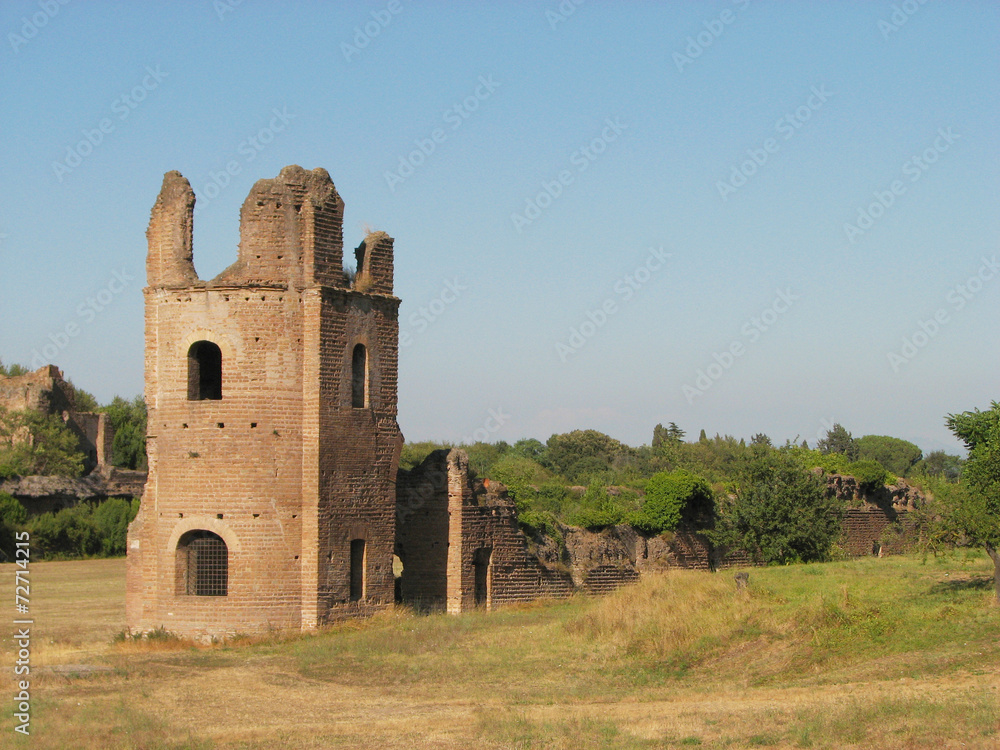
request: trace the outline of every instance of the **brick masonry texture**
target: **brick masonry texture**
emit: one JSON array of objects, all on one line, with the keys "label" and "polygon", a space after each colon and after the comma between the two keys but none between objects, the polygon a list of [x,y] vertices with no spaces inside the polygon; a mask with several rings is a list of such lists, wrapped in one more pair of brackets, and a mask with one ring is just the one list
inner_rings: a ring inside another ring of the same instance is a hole
[{"label": "brick masonry texture", "polygon": [[[402,438],[397,422],[398,299],[393,294],[393,239],[383,232],[370,233],[354,251],[357,273],[351,278],[343,271],[343,203],[326,171],[290,166],[253,186],[241,210],[237,261],[211,281],[199,280],[193,265],[192,231],[195,197],[187,180],[177,172],[166,173],[149,222],[145,308],[145,395],[148,411],[148,473],[139,513],[129,528],[126,617],[133,632],[163,628],[192,638],[279,629],[311,629],[337,619],[370,614],[399,600],[423,610],[457,612],[585,591],[600,594],[638,579],[641,573],[672,567],[710,569],[751,563],[746,554],[719,555],[696,529],[683,526],[671,535],[649,537],[623,525],[596,532],[561,526],[562,543],[519,528],[515,505],[501,485],[472,479],[462,450],[437,450],[411,471],[398,470]],[[873,534],[881,540],[906,507],[899,497],[875,504],[851,496],[856,507],[845,522],[845,548],[856,554],[871,554]],[[59,409],[71,402],[54,367],[26,377],[41,384],[32,392],[0,380],[0,400],[34,394],[34,408]],[[225,587],[191,585],[201,570],[198,536],[218,552],[218,537],[225,543]],[[847,497],[853,490],[842,477],[831,490]],[[100,431],[86,424],[82,431],[100,441]]]},{"label": "brick masonry texture", "polygon": [[[192,245],[194,195],[187,180],[176,172],[166,173],[148,228],[146,308],[146,385],[149,473],[139,514],[129,529],[126,620],[134,631],[160,627],[191,636],[261,631],[270,628],[309,629],[336,618],[374,611],[394,602],[392,559],[395,529],[395,476],[402,439],[396,422],[397,324],[398,299],[392,295],[392,239],[383,233],[371,234],[358,250],[362,270],[351,284],[342,270],[342,201],[325,170],[290,166],[275,179],[257,181],[242,207],[238,260],[212,281],[201,281],[194,271]],[[188,559],[183,547],[188,532],[211,532],[226,542],[229,582],[225,597],[187,594]],[[199,398],[197,370],[192,381],[190,357],[196,342],[212,342],[221,352],[221,398]],[[364,541],[362,596],[351,597],[351,542]],[[352,404],[356,346],[363,346],[363,405]]]}]

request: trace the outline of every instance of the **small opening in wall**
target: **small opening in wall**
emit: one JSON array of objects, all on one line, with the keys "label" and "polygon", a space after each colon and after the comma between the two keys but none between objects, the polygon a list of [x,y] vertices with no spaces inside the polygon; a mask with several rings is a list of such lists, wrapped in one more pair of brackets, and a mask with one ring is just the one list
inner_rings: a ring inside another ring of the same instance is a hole
[{"label": "small opening in wall", "polygon": [[181,512],[177,514],[179,518],[183,518],[184,516],[183,512]]},{"label": "small opening in wall", "polygon": [[217,519],[223,519],[224,515],[225,514],[219,513],[216,515]]},{"label": "small opening in wall", "polygon": [[187,423],[183,423],[182,425],[183,429],[188,429],[188,425]]},{"label": "small opening in wall", "polygon": [[250,425],[251,429],[255,429],[256,428],[258,423],[254,422],[253,421]]},{"label": "small opening in wall", "polygon": [[222,400],[222,352],[218,345],[209,341],[198,341],[191,345],[188,351],[188,400]]},{"label": "small opening in wall", "polygon": [[293,519],[297,518],[297,514],[292,514],[291,518]]},{"label": "small opening in wall", "polygon": [[366,545],[364,539],[355,539],[350,541],[350,570],[349,575],[350,597],[350,601],[355,602],[365,599],[365,572],[366,558],[365,551]]},{"label": "small opening in wall", "polygon": [[259,337],[255,337],[255,342],[259,342]]},{"label": "small opening in wall", "polygon": [[258,207],[262,207],[264,206],[264,202],[260,200],[259,199],[256,203],[256,204]]},{"label": "small opening in wall", "polygon": [[300,556],[296,555],[294,556],[294,560],[298,560]]},{"label": "small opening in wall", "polygon": [[223,422],[219,422],[218,424],[217,422],[217,427],[221,429],[225,426]]},{"label": "small opening in wall", "polygon": [[253,518],[255,519],[259,518],[260,514],[258,513],[253,513]]},{"label": "small opening in wall", "polygon": [[262,295],[261,297],[261,301],[266,301],[266,296]]},{"label": "small opening in wall", "polygon": [[282,205],[280,201],[278,202],[276,202],[276,207],[277,209],[281,209],[282,207]]}]

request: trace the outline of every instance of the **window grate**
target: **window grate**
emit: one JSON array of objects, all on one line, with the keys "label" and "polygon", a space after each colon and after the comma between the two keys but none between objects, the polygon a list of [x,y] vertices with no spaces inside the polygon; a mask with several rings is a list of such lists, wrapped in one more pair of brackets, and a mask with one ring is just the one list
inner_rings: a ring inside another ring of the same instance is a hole
[{"label": "window grate", "polygon": [[210,532],[201,532],[199,536],[190,540],[187,546],[187,594],[199,596],[228,596],[228,549],[222,538]]}]

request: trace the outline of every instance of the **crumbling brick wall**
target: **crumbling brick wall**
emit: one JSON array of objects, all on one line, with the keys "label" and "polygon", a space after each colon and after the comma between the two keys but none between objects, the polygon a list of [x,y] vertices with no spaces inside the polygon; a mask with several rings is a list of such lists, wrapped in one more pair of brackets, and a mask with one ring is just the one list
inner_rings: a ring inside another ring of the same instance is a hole
[{"label": "crumbling brick wall", "polygon": [[[211,281],[200,280],[194,270],[192,244],[194,196],[188,181],[175,171],[166,174],[147,229],[146,370],[149,475],[139,514],[128,531],[127,620],[132,629],[162,627],[185,634],[214,634],[279,628],[313,628],[331,619],[371,611],[393,602],[392,552],[395,539],[395,477],[401,438],[396,421],[398,303],[392,292],[392,239],[380,232],[362,243],[370,258],[364,288],[350,284],[342,269],[342,202],[326,170],[290,166],[276,178],[257,181],[241,208],[239,255],[236,262]],[[192,594],[184,585],[192,564],[184,540],[209,534],[222,539],[228,563],[227,591],[212,596]]]},{"label": "crumbling brick wall", "polygon": [[551,561],[545,562],[531,551],[529,541],[518,526],[515,505],[502,489],[470,481],[467,455],[458,450],[432,452],[422,464],[411,471],[400,471],[397,483],[397,514],[396,549],[402,562],[401,595],[403,602],[431,609],[443,609],[455,613],[481,606],[488,608],[508,603],[568,595],[574,589],[568,567]]},{"label": "crumbling brick wall", "polygon": [[55,365],[46,365],[33,372],[13,377],[0,376],[0,406],[11,411],[33,411],[48,415],[59,415],[78,439],[78,449],[84,456],[84,473],[111,466],[111,461],[114,432],[106,413],[77,412],[75,390],[71,384],[65,380],[61,371]]},{"label": "crumbling brick wall", "polygon": [[852,556],[899,554],[912,549],[917,537],[916,523],[909,513],[925,502],[922,493],[902,479],[893,484],[871,488],[861,487],[853,476],[832,474],[827,477],[827,491],[829,495],[838,498],[846,507],[842,525],[840,545],[845,554]]}]

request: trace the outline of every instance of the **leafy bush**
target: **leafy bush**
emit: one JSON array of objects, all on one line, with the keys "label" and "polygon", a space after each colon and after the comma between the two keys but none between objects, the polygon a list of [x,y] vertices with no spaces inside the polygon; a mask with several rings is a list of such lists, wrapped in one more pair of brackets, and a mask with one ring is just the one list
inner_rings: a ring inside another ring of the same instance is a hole
[{"label": "leafy bush", "polygon": [[0,492],[0,559],[9,561],[14,559],[16,548],[16,532],[22,528],[27,518],[26,510],[21,503],[9,494]]},{"label": "leafy bush", "polygon": [[520,526],[530,533],[533,531],[552,539],[561,547],[565,543],[557,521],[553,514],[545,511],[540,511],[528,510],[518,514],[518,522]]},{"label": "leafy bush", "polygon": [[402,446],[399,464],[399,468],[407,470],[411,470],[423,462],[429,454],[436,450],[443,449],[451,449],[452,445],[448,443],[441,443],[428,441],[413,443],[407,442]]},{"label": "leafy bush", "polygon": [[853,475],[863,490],[874,490],[895,479],[879,462],[872,460],[861,460],[848,465],[846,473]]},{"label": "leafy bush", "polygon": [[630,516],[629,522],[638,529],[648,533],[661,533],[675,530],[683,517],[703,519],[707,520],[714,514],[714,502],[712,490],[705,480],[683,469],[670,472],[661,472],[654,475],[646,485],[646,499],[639,511]]},{"label": "leafy bush", "polygon": [[504,455],[493,464],[490,470],[490,477],[504,484],[515,501],[519,509],[527,509],[537,493],[534,489],[534,485],[539,484],[548,476],[548,472],[534,460],[511,452]]},{"label": "leafy bush", "polygon": [[709,538],[717,545],[744,549],[759,554],[764,562],[782,564],[829,559],[833,545],[840,535],[840,523],[844,509],[836,498],[827,496],[823,481],[803,467],[801,461],[788,450],[772,450],[761,448],[747,461],[740,474],[735,498],[723,502],[716,529],[708,533]]},{"label": "leafy bush", "polygon": [[610,496],[605,486],[598,482],[591,482],[580,501],[579,508],[569,519],[570,524],[593,530],[598,530],[606,527],[626,523],[628,511],[618,499]]},{"label": "leafy bush", "polygon": [[99,504],[82,503],[53,513],[45,513],[27,520],[26,526],[31,535],[32,547],[38,555],[45,557],[64,557],[117,556],[126,554],[126,537],[127,527],[138,511],[139,499],[111,498]]},{"label": "leafy bush", "polygon": [[83,454],[78,451],[78,439],[57,415],[46,415],[31,411],[16,411],[0,407],[0,477],[34,475],[48,475],[79,476],[83,469]]}]

